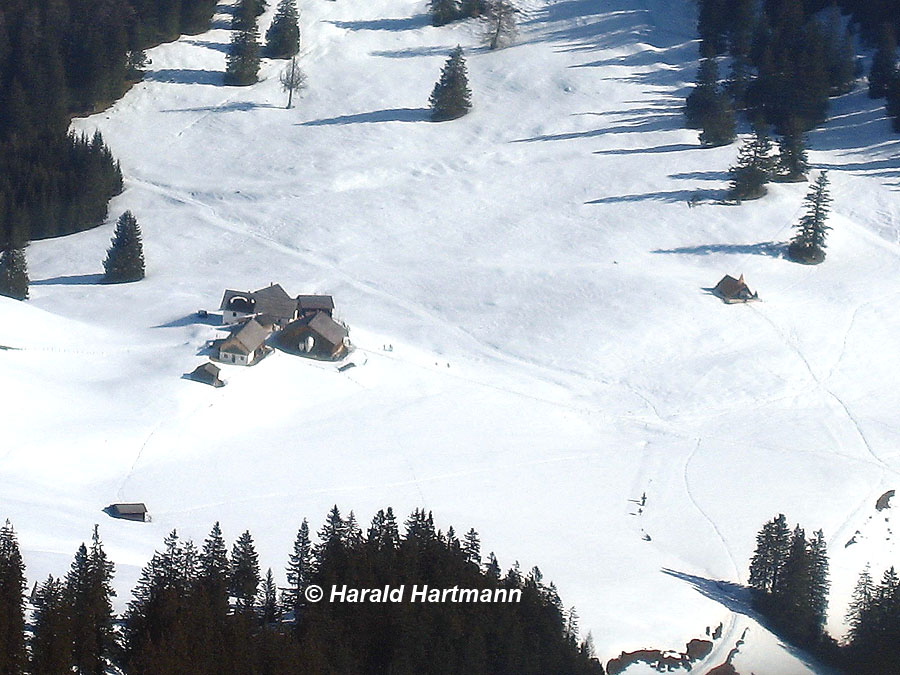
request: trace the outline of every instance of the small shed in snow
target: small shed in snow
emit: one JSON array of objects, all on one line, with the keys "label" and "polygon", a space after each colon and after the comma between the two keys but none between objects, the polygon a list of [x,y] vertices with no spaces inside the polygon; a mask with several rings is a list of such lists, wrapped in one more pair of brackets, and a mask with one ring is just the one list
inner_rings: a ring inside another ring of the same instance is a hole
[{"label": "small shed in snow", "polygon": [[144,503],[114,503],[103,510],[110,516],[114,518],[123,519],[141,522],[146,522],[148,518],[148,512]]},{"label": "small shed in snow", "polygon": [[349,332],[347,328],[336,321],[324,311],[314,313],[311,318],[302,318],[289,324],[282,332],[281,339],[286,348],[317,358],[336,360],[342,358],[349,350]]},{"label": "small shed in snow", "polygon": [[726,274],[713,289],[713,293],[719,297],[727,304],[742,303],[759,300],[758,294],[750,291],[742,274],[738,280]]},{"label": "small shed in snow", "polygon": [[222,387],[226,383],[220,379],[220,369],[212,363],[209,362],[196,368],[193,372],[189,374],[189,378],[195,381],[207,384],[216,387]]}]

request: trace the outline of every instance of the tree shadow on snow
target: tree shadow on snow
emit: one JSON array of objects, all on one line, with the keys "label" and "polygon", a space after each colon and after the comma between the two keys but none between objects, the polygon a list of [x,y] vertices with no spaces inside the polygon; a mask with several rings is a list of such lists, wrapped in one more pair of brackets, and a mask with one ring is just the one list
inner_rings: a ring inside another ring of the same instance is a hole
[{"label": "tree shadow on snow", "polygon": [[310,121],[301,123],[300,126],[325,126],[364,123],[397,122],[418,122],[430,120],[430,110],[425,108],[396,108],[341,116]]},{"label": "tree shadow on snow", "polygon": [[722,199],[726,196],[727,190],[707,190],[703,191],[691,190],[674,190],[628,195],[618,195],[590,200],[585,204],[609,204],[648,201],[661,201],[670,203],[685,202],[686,206],[689,202],[708,201],[717,201]]},{"label": "tree shadow on snow", "polygon": [[682,247],[671,249],[658,249],[651,251],[656,254],[696,255],[701,256],[719,253],[743,255],[758,255],[776,258],[781,258],[785,256],[787,248],[787,243],[770,241],[753,244],[712,244]]},{"label": "tree shadow on snow", "polygon": [[144,76],[144,80],[170,83],[224,86],[224,73],[221,71],[215,71],[199,69],[161,69],[146,72]]},{"label": "tree shadow on snow", "polygon": [[355,21],[328,21],[337,27],[352,30],[400,31],[421,28],[431,24],[428,15],[422,14],[410,17]]},{"label": "tree shadow on snow", "polygon": [[447,56],[452,49],[452,46],[434,46],[428,47],[409,48],[396,50],[381,50],[371,52],[371,55],[392,58],[412,58],[422,56]]},{"label": "tree shadow on snow", "polygon": [[182,42],[190,45],[208,48],[209,49],[227,54],[230,50],[230,46],[229,44],[214,42],[209,42],[193,39],[187,39]]},{"label": "tree shadow on snow", "polygon": [[83,274],[81,275],[75,275],[59,276],[41,280],[31,281],[31,285],[39,286],[40,285],[98,285],[103,284],[104,274]]},{"label": "tree shadow on snow", "polygon": [[636,117],[624,120],[621,125],[576,132],[567,132],[555,134],[547,134],[521,139],[516,139],[510,142],[517,143],[569,140],[598,137],[608,135],[680,129],[681,114],[677,113],[664,113],[664,114]]},{"label": "tree shadow on snow", "polygon": [[266,103],[257,103],[245,101],[231,102],[217,106],[209,106],[189,108],[169,109],[165,109],[161,111],[165,113],[180,112],[235,112],[248,111],[263,108],[283,108],[283,106]]},{"label": "tree shadow on snow", "polygon": [[647,148],[610,149],[594,151],[593,154],[604,155],[627,155],[656,154],[682,151],[700,149],[701,145],[693,145],[680,143],[678,144],[671,144]]}]

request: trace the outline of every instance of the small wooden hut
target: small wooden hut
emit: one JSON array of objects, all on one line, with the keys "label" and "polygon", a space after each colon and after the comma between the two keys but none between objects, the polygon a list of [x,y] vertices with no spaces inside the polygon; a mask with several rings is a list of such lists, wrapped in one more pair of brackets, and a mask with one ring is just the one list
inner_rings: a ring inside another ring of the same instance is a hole
[{"label": "small wooden hut", "polygon": [[726,274],[713,289],[713,293],[720,298],[727,304],[744,303],[758,300],[758,293],[751,292],[742,275],[737,279]]},{"label": "small wooden hut", "polygon": [[220,379],[220,369],[212,363],[208,362],[207,363],[197,367],[194,371],[189,374],[189,378],[195,381],[207,384],[216,387],[221,387],[225,385],[224,381]]},{"label": "small wooden hut", "polygon": [[115,503],[105,508],[104,511],[113,518],[143,522],[147,522],[147,508],[144,503]]}]

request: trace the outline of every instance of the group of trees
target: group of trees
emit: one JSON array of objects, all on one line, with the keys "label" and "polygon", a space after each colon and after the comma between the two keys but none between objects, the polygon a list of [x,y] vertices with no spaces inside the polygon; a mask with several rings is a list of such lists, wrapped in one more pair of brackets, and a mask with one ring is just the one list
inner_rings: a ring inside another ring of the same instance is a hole
[{"label": "group of trees", "polygon": [[[537,567],[524,575],[517,564],[504,575],[493,553],[483,560],[478,533],[471,529],[461,540],[452,529],[436,530],[431,514],[416,509],[401,528],[390,508],[378,512],[364,533],[351,512],[345,519],[335,505],[313,542],[306,519],[299,529],[287,567],[287,587],[277,589],[271,569],[263,576],[252,535],[244,531],[229,551],[218,522],[199,548],[172,532],[144,569],[116,632],[110,601],[113,566],[106,558],[96,528],[91,546],[81,546],[65,579],[49,578],[32,592],[34,614],[30,636],[25,631],[24,566],[11,525],[0,531],[0,672],[15,675],[28,672],[43,675],[102,673],[112,664],[130,675],[243,675],[247,673],[390,673],[400,675],[433,672],[509,675],[543,674],[598,675],[604,671],[593,655],[590,638],[579,640],[575,610],[565,611],[553,584],[545,584]],[[520,603],[412,603],[408,589],[402,602],[370,603],[329,602],[332,585],[361,589],[421,585],[434,588],[519,589]],[[325,590],[324,600],[314,603],[305,592],[313,584]]]},{"label": "group of trees", "polygon": [[433,26],[442,26],[460,20],[477,17],[486,23],[483,35],[484,41],[491,50],[508,46],[516,36],[517,30],[516,17],[519,11],[511,0],[430,0],[429,11]]},{"label": "group of trees", "polygon": [[884,572],[880,583],[875,584],[868,565],[859,577],[846,618],[850,626],[848,637],[848,660],[857,666],[857,672],[864,672],[873,675],[888,675],[897,672],[897,664],[900,657],[900,580],[893,566]]},{"label": "group of trees", "polygon": [[[104,282],[109,283],[117,283],[137,281],[145,277],[145,266],[141,231],[136,219],[130,211],[126,211],[119,217],[104,263]],[[29,280],[24,247],[11,247],[0,253],[0,295],[19,300],[27,300],[29,292]]]},{"label": "group of trees", "polygon": [[758,534],[756,549],[751,561],[749,583],[754,592],[754,603],[759,611],[765,614],[783,634],[806,646],[815,646],[823,640],[829,587],[827,547],[822,530],[817,531],[812,538],[807,539],[804,530],[798,525],[791,531],[783,514],[779,514],[776,518],[765,524]]},{"label": "group of trees", "polygon": [[[266,0],[241,0],[235,8],[232,20],[233,35],[227,56],[225,78],[225,84],[244,86],[257,82],[261,55],[279,59],[294,58],[299,51],[300,40],[299,15],[295,0],[280,0],[271,24],[266,33],[266,48],[261,47],[258,19],[267,7]],[[295,62],[292,62],[292,77],[287,83],[282,76],[282,83],[291,94],[302,86],[305,79]]]},{"label": "group of trees", "polygon": [[25,0],[5,0],[0,8],[0,251],[22,245],[25,241],[68,234],[97,226],[105,219],[108,200],[123,189],[120,169],[99,134],[89,137],[68,133],[69,120],[72,114],[92,112],[121,96],[131,83],[141,78],[140,70],[146,61],[143,49],[181,34],[205,31],[214,12],[215,0]]},{"label": "group of trees", "polygon": [[898,64],[897,45],[895,29],[891,24],[885,23],[881,27],[878,43],[869,76],[869,96],[874,99],[885,98],[887,112],[892,118],[892,124],[895,131],[900,132],[900,68]]}]

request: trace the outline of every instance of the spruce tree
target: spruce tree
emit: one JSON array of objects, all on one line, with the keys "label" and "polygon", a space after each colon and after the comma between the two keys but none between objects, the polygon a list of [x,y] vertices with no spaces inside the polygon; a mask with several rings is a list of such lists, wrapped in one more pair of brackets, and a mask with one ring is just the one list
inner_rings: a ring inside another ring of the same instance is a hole
[{"label": "spruce tree", "polygon": [[843,29],[840,9],[834,5],[827,10],[826,29],[826,44],[827,66],[830,94],[834,96],[845,94],[852,90],[856,69],[856,54],[853,36],[849,29]]},{"label": "spruce tree", "polygon": [[29,280],[24,249],[14,248],[0,252],[0,295],[19,300],[27,300],[29,293]]},{"label": "spruce tree", "polygon": [[106,558],[99,536],[98,528],[95,524],[90,550],[83,543],[78,550],[70,571],[66,577],[66,589],[68,600],[72,607],[73,651],[74,668],[81,675],[104,675],[107,661],[113,641],[113,615],[111,599],[115,594],[111,584],[114,571],[114,564]]},{"label": "spruce tree", "polygon": [[847,623],[850,627],[847,638],[851,642],[858,640],[862,617],[869,611],[874,595],[875,587],[868,563],[857,580],[845,618]]},{"label": "spruce tree", "polygon": [[445,25],[460,18],[460,8],[458,0],[430,0],[429,11],[432,21],[432,25],[437,26]]},{"label": "spruce tree", "polygon": [[136,281],[144,278],[145,270],[141,231],[136,219],[130,210],[122,214],[118,220],[111,247],[107,252],[107,257],[104,263],[105,274],[104,279],[107,283],[115,283]]},{"label": "spruce tree", "polygon": [[236,599],[237,609],[242,610],[248,610],[252,608],[260,582],[260,571],[258,557],[250,531],[245,531],[234,544],[231,556],[231,568],[230,589],[231,595]]},{"label": "spruce tree", "polygon": [[64,584],[50,575],[47,580],[36,589],[33,602],[35,607],[31,643],[31,672],[43,675],[71,675],[73,648],[71,607],[68,600]]},{"label": "spruce tree", "polygon": [[765,593],[772,593],[778,584],[788,554],[790,539],[790,532],[784,514],[779,514],[776,518],[765,524],[757,535],[757,545],[750,566],[749,582],[752,587]]},{"label": "spruce tree", "polygon": [[785,182],[801,182],[806,180],[809,167],[805,139],[800,123],[793,122],[788,124],[784,134],[779,140],[779,153],[777,162],[778,172],[778,180]]},{"label": "spruce tree", "polygon": [[716,58],[705,58],[701,60],[696,85],[686,99],[684,110],[687,128],[701,129],[706,118],[712,114],[719,91],[719,73]]},{"label": "spruce tree", "polygon": [[823,170],[805,198],[806,208],[806,213],[796,225],[797,233],[789,245],[788,252],[791,258],[796,261],[807,264],[818,264],[825,259],[826,234],[831,228],[825,224],[828,215],[831,198],[827,188],[828,184],[827,173]]},{"label": "spruce tree", "polygon": [[266,54],[271,58],[287,59],[295,55],[299,52],[300,41],[299,16],[295,0],[280,0],[275,15],[269,28],[266,33]]},{"label": "spruce tree", "polygon": [[824,628],[827,616],[826,612],[828,604],[828,594],[830,587],[827,547],[823,532],[819,529],[809,543],[810,561],[810,584],[809,591],[811,611],[811,624],[810,629],[815,640],[819,639],[824,633]]},{"label": "spruce tree", "polygon": [[770,181],[774,167],[774,159],[770,156],[771,142],[764,129],[758,126],[753,137],[744,143],[739,151],[737,165],[728,170],[731,177],[731,184],[729,192],[729,198],[738,202],[746,200],[758,199],[767,193],[766,183]]},{"label": "spruce tree", "polygon": [[452,120],[465,115],[472,108],[471,93],[468,87],[466,64],[461,46],[457,45],[451,52],[449,57],[442,70],[440,80],[436,83],[429,100],[433,121],[443,121]]},{"label": "spruce tree", "polygon": [[234,32],[226,59],[225,84],[230,85],[245,86],[257,83],[260,64],[260,54],[259,35],[255,16],[248,20],[246,27]]},{"label": "spruce tree", "polygon": [[462,549],[465,555],[466,561],[480,568],[481,566],[481,558],[480,539],[478,533],[472,528],[465,535]]},{"label": "spruce tree", "polygon": [[264,579],[259,592],[258,604],[259,608],[260,620],[263,625],[269,625],[279,622],[281,618],[281,613],[277,598],[277,588],[271,568],[269,568]]},{"label": "spruce tree", "polygon": [[717,91],[710,109],[703,119],[699,140],[704,147],[717,147],[731,144],[736,137],[736,122],[734,110],[727,96],[722,91]]},{"label": "spruce tree", "polygon": [[19,675],[25,671],[26,663],[25,630],[25,602],[24,593],[25,589],[24,564],[13,527],[8,520],[0,530],[0,673],[11,675]]},{"label": "spruce tree", "polygon": [[894,131],[900,133],[900,69],[895,69],[888,84],[886,94],[886,109],[889,115],[892,119],[892,127]]},{"label": "spruce tree", "polygon": [[893,28],[888,24],[884,24],[881,29],[877,48],[872,63],[868,79],[868,97],[875,99],[887,96],[888,87],[897,67],[897,43]]}]

